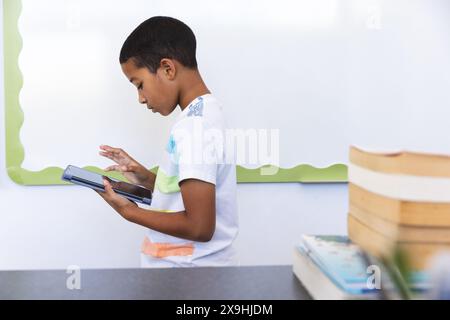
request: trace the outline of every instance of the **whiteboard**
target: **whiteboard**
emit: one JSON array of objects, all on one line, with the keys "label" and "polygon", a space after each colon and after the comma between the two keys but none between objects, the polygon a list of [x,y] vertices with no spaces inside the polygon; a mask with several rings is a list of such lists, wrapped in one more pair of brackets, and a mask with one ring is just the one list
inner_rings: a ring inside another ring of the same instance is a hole
[{"label": "whiteboard", "polygon": [[[173,16],[187,23],[196,33],[199,68],[209,88],[222,103],[231,128],[279,130],[279,166],[287,168],[303,163],[324,167],[337,163],[346,163],[349,144],[449,153],[448,124],[450,57],[450,4],[446,0],[418,1],[323,0],[279,1],[155,1],[131,0],[126,2],[74,0],[24,0],[18,27],[24,43],[18,62],[24,78],[19,101],[25,117],[19,136],[26,152],[22,167],[36,171],[49,166],[64,167],[68,164],[104,167],[110,162],[97,155],[98,144],[106,144],[121,147],[147,166],[157,165],[167,140],[170,126],[179,110],[167,118],[153,113],[137,103],[137,93],[121,72],[117,57],[125,37],[140,23],[154,14]],[[242,161],[241,166],[254,167],[262,164]]]}]

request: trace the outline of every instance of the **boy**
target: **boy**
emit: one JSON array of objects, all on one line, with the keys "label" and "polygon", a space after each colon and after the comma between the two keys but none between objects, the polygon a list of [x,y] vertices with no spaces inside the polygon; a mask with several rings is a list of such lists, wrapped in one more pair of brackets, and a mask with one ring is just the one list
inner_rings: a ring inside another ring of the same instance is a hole
[{"label": "boy", "polygon": [[231,153],[224,146],[225,126],[220,104],[211,94],[202,79],[197,67],[196,54],[196,39],[191,29],[181,21],[168,17],[157,16],[144,21],[128,37],[122,47],[119,58],[123,72],[132,84],[137,87],[139,101],[153,111],[165,116],[171,114],[179,104],[182,110],[171,130],[166,149],[165,162],[160,165],[156,176],[121,149],[103,145],[99,154],[117,162],[104,171],[116,170],[121,172],[130,182],[144,186],[154,191],[150,210],[145,210],[115,193],[108,182],[104,180],[105,192],[98,192],[103,199],[128,221],[144,226],[149,229],[141,248],[141,263],[143,267],[177,267],[234,265],[236,261],[232,244],[238,230],[236,200],[236,173]]}]

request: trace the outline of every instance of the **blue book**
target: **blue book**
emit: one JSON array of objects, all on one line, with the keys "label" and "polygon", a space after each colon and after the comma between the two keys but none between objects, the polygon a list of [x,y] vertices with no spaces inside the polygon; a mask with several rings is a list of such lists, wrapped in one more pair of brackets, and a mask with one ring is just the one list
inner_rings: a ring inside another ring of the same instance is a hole
[{"label": "blue book", "polygon": [[368,278],[371,274],[366,273],[368,264],[358,246],[354,244],[345,236],[312,236],[304,235],[301,243],[298,248],[302,253],[306,255],[320,268],[322,272],[326,274],[335,285],[346,292],[353,295],[362,295],[370,292],[375,293],[373,289],[369,289],[367,285]]},{"label": "blue book", "polygon": [[[294,261],[294,270],[302,282],[306,283],[311,287],[317,286],[317,283],[321,283],[322,287],[328,286],[329,296],[325,289],[309,288],[313,291],[324,297],[350,298],[377,298],[380,293],[379,289],[370,289],[368,285],[368,278],[374,274],[367,271],[368,266],[376,260],[368,261],[367,257],[359,247],[353,243],[345,236],[319,236],[303,235],[301,243],[296,247],[297,255]],[[413,277],[413,281],[417,290],[418,289],[425,287],[426,277],[425,273],[416,273]],[[331,282],[335,285],[328,285],[327,281]],[[317,274],[323,273],[326,277]],[[317,277],[315,281],[310,280]],[[302,280],[300,276],[304,276]]]}]

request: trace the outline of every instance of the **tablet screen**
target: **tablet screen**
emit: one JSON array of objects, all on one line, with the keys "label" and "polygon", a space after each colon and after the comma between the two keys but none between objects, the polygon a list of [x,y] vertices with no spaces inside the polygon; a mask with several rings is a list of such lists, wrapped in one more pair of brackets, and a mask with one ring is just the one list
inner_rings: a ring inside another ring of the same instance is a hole
[{"label": "tablet screen", "polygon": [[136,196],[144,198],[151,198],[151,194],[150,190],[135,185],[120,181],[115,181],[105,176],[102,176],[110,182],[114,190],[117,190],[125,192],[128,194],[136,195]]}]

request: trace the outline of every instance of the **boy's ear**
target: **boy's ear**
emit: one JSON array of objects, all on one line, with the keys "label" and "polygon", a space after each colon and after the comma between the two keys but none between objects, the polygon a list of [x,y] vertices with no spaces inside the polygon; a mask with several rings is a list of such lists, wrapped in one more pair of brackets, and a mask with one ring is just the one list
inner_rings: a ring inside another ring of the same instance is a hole
[{"label": "boy's ear", "polygon": [[176,66],[173,60],[171,59],[163,58],[165,59],[161,59],[160,63],[160,67],[164,75],[165,76],[166,76],[168,80],[173,80],[175,77],[177,70],[176,71]]}]

